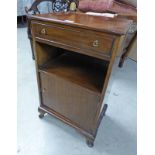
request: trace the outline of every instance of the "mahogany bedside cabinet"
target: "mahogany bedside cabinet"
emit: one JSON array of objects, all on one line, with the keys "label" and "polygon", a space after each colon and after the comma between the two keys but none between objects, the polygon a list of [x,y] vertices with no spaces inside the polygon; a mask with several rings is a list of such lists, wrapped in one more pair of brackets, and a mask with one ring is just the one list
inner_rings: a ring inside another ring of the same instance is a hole
[{"label": "mahogany bedside cabinet", "polygon": [[110,18],[98,16],[98,17],[81,13],[52,13],[50,14],[40,14],[27,16],[31,21],[31,29],[33,40],[33,47],[35,55],[36,70],[37,76],[40,100],[40,104],[38,109],[40,114],[39,117],[42,118],[46,112],[47,113],[55,117],[76,129],[85,136],[88,146],[92,147],[97,133],[98,128],[107,108],[107,104],[105,104],[105,98],[110,76],[117,51],[121,49],[125,35],[128,31],[132,23],[131,20],[116,18]]}]

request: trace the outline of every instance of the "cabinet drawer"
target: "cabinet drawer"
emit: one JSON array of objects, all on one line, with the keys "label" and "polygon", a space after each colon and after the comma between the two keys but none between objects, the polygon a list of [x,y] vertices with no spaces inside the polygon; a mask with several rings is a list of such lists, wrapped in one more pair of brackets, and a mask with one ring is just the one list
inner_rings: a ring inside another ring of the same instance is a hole
[{"label": "cabinet drawer", "polygon": [[[101,56],[110,57],[113,43],[115,38],[114,36],[106,34],[99,32],[77,28],[72,27],[58,24],[49,24],[37,23],[33,23],[33,29],[35,37],[42,39],[45,41],[48,41],[54,44],[57,44],[61,46],[65,46],[71,49],[72,50],[77,49],[74,51],[88,55],[94,56],[98,58],[99,58],[103,57]],[[76,50],[78,49],[79,51]]]}]

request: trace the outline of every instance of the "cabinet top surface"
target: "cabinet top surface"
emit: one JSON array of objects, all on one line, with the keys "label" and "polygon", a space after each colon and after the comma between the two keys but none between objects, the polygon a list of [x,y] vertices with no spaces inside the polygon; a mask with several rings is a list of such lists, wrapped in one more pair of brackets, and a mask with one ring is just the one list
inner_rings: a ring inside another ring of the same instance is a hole
[{"label": "cabinet top surface", "polygon": [[45,14],[29,15],[29,18],[37,20],[46,21],[56,23],[73,26],[79,27],[101,31],[117,34],[119,35],[126,34],[128,30],[132,23],[132,21],[131,20],[123,19],[116,17],[112,18],[100,16],[95,16],[89,15],[82,13],[48,13],[50,14]]}]

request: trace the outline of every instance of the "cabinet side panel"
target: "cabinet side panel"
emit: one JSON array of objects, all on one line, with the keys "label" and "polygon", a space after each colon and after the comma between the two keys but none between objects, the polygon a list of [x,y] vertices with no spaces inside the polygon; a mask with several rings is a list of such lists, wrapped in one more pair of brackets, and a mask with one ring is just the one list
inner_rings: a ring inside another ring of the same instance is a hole
[{"label": "cabinet side panel", "polygon": [[108,68],[107,73],[105,80],[105,81],[102,92],[101,96],[100,103],[97,109],[96,116],[94,120],[95,124],[94,122],[96,129],[96,133],[94,134],[97,134],[97,131],[101,121],[102,113],[105,102],[106,101],[107,101],[106,95],[109,95],[105,93],[109,92],[108,91],[108,86],[110,89],[111,85],[109,82],[110,82],[110,77],[112,72],[113,66],[116,56],[116,54],[120,48],[122,43],[124,39],[124,36],[119,36],[121,37],[117,37],[113,46],[112,55]]}]

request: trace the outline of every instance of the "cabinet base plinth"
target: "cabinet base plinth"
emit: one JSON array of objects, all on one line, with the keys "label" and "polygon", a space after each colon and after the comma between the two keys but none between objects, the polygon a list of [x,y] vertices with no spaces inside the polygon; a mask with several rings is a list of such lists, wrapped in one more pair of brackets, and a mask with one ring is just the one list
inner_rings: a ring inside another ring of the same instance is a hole
[{"label": "cabinet base plinth", "polygon": [[[83,135],[86,137],[86,143],[88,146],[89,147],[93,147],[94,145],[95,138],[98,130],[98,129],[97,127],[95,135],[93,135],[84,130],[76,125],[72,122],[58,113],[53,110],[48,108],[49,107],[46,107],[42,106],[38,108],[38,110],[40,114],[39,113],[39,118],[41,118],[42,119],[45,115],[46,113],[53,116],[57,118],[63,122],[71,126],[81,133]],[[105,116],[106,111],[108,107],[107,103],[106,105],[105,103],[104,105],[101,116],[100,117],[98,127],[103,117],[104,116]]]}]

